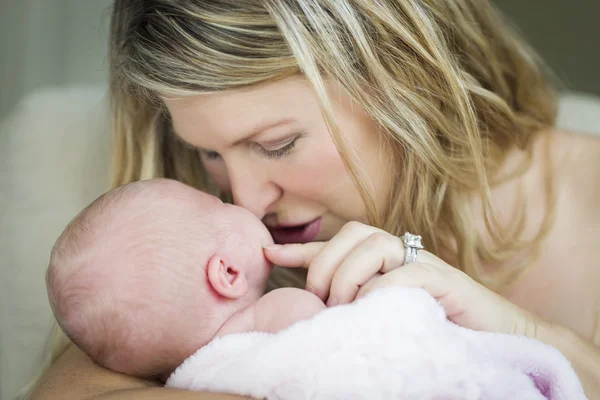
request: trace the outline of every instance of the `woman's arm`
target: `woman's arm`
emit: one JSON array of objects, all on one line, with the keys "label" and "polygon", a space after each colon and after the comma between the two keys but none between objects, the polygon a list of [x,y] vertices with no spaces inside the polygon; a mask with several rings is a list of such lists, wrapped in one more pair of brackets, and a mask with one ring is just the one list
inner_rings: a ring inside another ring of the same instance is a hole
[{"label": "woman's arm", "polygon": [[594,344],[582,337],[572,330],[563,326],[549,322],[536,320],[527,331],[526,335],[552,346],[558,349],[570,362],[581,382],[586,395],[590,399],[600,399],[600,348]]},{"label": "woman's arm", "polygon": [[240,400],[246,398],[237,396],[220,394],[183,391],[163,388],[154,383],[122,374],[115,373],[101,367],[96,364],[80,350],[72,344],[46,373],[31,398],[33,400],[49,400],[58,399],[63,400],[100,399],[105,400],[134,399],[197,400]]}]

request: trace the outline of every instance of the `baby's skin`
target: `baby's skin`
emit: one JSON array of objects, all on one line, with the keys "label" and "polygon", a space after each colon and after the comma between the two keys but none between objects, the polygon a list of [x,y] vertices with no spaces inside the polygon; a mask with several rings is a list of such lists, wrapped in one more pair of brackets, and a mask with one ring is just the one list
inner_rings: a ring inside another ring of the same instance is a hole
[{"label": "baby's skin", "polygon": [[264,256],[263,247],[273,244],[271,235],[259,219],[243,208],[223,203],[219,199],[177,182],[164,178],[130,184],[113,190],[94,202],[75,218],[58,240],[53,250],[48,271],[47,282],[50,303],[59,324],[68,337],[97,363],[110,369],[139,377],[165,379],[188,357],[218,336],[255,331],[275,333],[301,320],[310,318],[325,308],[325,304],[314,294],[301,289],[283,288],[264,294],[272,265]]}]

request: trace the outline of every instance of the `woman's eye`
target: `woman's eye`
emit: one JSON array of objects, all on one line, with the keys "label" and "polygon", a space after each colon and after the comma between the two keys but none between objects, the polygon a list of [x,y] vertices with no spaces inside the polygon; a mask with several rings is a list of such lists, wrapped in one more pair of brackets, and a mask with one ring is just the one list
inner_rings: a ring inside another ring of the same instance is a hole
[{"label": "woman's eye", "polygon": [[297,135],[292,141],[285,145],[277,149],[273,150],[268,150],[258,144],[257,148],[260,153],[267,158],[272,159],[279,159],[291,153],[299,139],[305,135],[304,134]]}]

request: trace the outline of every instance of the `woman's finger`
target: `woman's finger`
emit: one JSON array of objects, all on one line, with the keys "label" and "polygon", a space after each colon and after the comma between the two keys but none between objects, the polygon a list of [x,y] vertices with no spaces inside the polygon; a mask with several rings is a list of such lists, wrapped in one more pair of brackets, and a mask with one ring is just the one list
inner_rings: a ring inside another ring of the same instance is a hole
[{"label": "woman's finger", "polygon": [[368,287],[358,293],[357,298],[363,297],[369,293],[378,289],[389,287],[421,288],[425,290],[435,298],[440,299],[448,295],[453,284],[454,283],[444,279],[445,274],[440,273],[438,268],[431,264],[419,263],[411,263],[383,275],[370,283]]},{"label": "woman's finger", "polygon": [[[501,297],[479,285],[464,273],[446,264],[411,263],[388,273],[371,282],[358,292],[356,299],[363,297],[369,293],[382,288],[393,287],[422,288],[440,302],[449,318],[460,325],[464,325],[479,328],[493,323],[494,316],[484,317],[477,313],[465,314],[465,305],[469,304],[473,309],[487,307],[474,299],[495,299]],[[480,321],[473,320],[473,315],[479,315]],[[490,292],[484,296],[480,295],[482,291]],[[499,326],[504,324],[500,321]]]},{"label": "woman's finger", "polygon": [[376,228],[356,222],[350,222],[345,225],[338,234],[334,236],[317,256],[313,260],[307,274],[307,289],[311,291],[324,301],[326,300],[329,295],[333,278],[337,270],[341,264],[353,250],[356,247],[366,238],[371,234],[375,232],[384,232]]},{"label": "woman's finger", "polygon": [[385,274],[393,269],[401,267],[404,263],[405,255],[405,250],[401,239],[386,233],[377,232],[371,234],[350,252],[336,271],[333,277],[328,302],[328,306],[340,304],[345,304],[353,301],[361,286],[370,280],[373,276],[379,272]]},{"label": "woman's finger", "polygon": [[265,253],[268,259],[275,264],[284,267],[296,267],[301,266],[308,267],[307,282],[306,288],[324,301],[328,296],[330,287],[335,272],[341,263],[354,248],[367,237],[374,232],[384,232],[376,228],[356,222],[349,222],[328,242],[317,245],[312,243],[267,247]]},{"label": "woman's finger", "polygon": [[323,249],[327,244],[327,242],[309,242],[311,243],[299,244],[273,245],[264,247],[264,253],[267,259],[272,263],[278,266],[292,268],[309,268],[314,259]]}]

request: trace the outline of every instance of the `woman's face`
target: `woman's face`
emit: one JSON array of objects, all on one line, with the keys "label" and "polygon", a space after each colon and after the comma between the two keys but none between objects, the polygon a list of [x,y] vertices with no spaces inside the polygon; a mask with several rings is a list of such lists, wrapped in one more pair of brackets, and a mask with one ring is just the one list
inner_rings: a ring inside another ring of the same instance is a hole
[{"label": "woman's face", "polygon": [[[185,142],[200,149],[204,165],[222,190],[232,193],[235,204],[244,207],[263,220],[277,243],[287,243],[329,240],[348,220],[366,222],[366,208],[335,146],[320,110],[316,95],[304,79],[292,78],[267,85],[245,90],[204,95],[181,99],[165,99],[176,134]],[[335,119],[359,166],[370,179],[372,187],[371,193],[378,207],[385,207],[388,196],[391,159],[388,149],[384,148],[376,123],[340,88],[330,83],[328,88],[330,97],[334,104]]]}]

